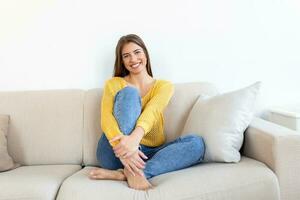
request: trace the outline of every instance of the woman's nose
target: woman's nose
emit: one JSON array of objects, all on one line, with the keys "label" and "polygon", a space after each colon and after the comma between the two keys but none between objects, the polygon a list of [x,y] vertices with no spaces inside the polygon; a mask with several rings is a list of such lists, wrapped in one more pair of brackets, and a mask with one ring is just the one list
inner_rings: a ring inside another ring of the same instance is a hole
[{"label": "woman's nose", "polygon": [[133,54],[133,55],[130,56],[130,62],[133,62],[137,60],[137,56]]}]

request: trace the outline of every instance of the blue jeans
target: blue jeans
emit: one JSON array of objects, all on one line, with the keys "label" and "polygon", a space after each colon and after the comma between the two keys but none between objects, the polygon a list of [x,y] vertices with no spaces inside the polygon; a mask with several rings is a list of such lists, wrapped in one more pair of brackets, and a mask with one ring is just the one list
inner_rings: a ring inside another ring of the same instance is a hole
[{"label": "blue jeans", "polygon": [[[140,149],[148,158],[146,161],[145,169],[143,170],[146,177],[148,179],[161,174],[185,168],[199,163],[203,160],[205,151],[205,144],[201,136],[193,135],[187,135],[180,137],[173,141],[157,147],[149,147],[144,145],[140,145]],[[127,86],[118,92],[115,97],[114,102],[113,114],[117,120],[120,130],[126,135],[130,135],[134,129],[137,121],[141,113],[141,98],[137,89],[133,87]],[[97,150],[97,160],[102,168],[114,170],[124,168],[120,160],[116,157],[112,148],[105,134],[103,134],[99,140]]]}]

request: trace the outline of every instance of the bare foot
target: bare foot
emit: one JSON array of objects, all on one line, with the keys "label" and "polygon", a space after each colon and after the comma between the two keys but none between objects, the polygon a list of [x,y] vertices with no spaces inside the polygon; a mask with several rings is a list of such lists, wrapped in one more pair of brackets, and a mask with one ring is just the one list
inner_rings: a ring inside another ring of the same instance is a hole
[{"label": "bare foot", "polygon": [[122,180],[122,181],[126,180],[126,176],[124,175],[123,171],[119,170],[110,170],[101,168],[97,168],[90,171],[89,176],[90,179],[108,180]]},{"label": "bare foot", "polygon": [[124,173],[127,179],[127,184],[128,182],[129,187],[138,190],[146,190],[152,188],[153,188],[151,184],[146,178],[147,177],[136,174],[134,177],[125,167],[124,169]]}]

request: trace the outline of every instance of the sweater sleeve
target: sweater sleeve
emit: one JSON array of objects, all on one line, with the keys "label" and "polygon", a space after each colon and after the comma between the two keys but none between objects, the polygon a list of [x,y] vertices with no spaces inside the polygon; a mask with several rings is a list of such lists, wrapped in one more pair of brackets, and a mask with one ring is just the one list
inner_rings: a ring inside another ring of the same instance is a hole
[{"label": "sweater sleeve", "polygon": [[[116,136],[120,134],[123,134],[120,130],[117,122],[113,114],[113,110],[114,98],[113,91],[108,81],[106,81],[102,97],[101,106],[101,127],[106,136],[108,140],[110,140]],[[118,142],[117,141],[110,145],[114,146],[118,144]]]},{"label": "sweater sleeve", "polygon": [[150,132],[150,131],[155,123],[159,120],[161,115],[162,115],[163,111],[167,105],[168,105],[169,101],[173,95],[174,91],[174,87],[172,83],[171,82],[167,82],[162,85],[155,91],[154,95],[148,103],[146,104],[144,109],[142,113],[138,119],[135,127],[139,126],[143,128],[145,132],[145,135]]}]

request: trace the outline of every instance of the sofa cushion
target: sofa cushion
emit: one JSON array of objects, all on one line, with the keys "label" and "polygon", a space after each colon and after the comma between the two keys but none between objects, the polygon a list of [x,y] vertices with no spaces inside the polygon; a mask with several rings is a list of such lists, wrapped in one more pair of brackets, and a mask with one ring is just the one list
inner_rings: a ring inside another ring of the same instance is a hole
[{"label": "sofa cushion", "polygon": [[256,99],[260,86],[260,82],[239,90],[211,97],[199,98],[193,107],[186,122],[183,132],[183,134],[187,134],[192,133],[201,135],[205,142],[206,147],[204,161],[230,162],[238,162],[240,159],[240,153],[239,151],[243,142],[243,133],[250,123],[253,117]]},{"label": "sofa cushion", "polygon": [[1,190],[0,195],[0,199],[33,199],[54,200],[57,194],[59,188],[64,179],[81,169],[81,165],[45,165],[43,166],[23,166],[7,172],[0,173],[0,186]]},{"label": "sofa cushion", "polygon": [[[205,95],[217,95],[217,90],[212,84],[203,82],[196,82],[194,83],[182,83],[174,84],[175,88],[174,94],[164,112],[165,125],[164,127],[167,141],[171,141],[180,136],[185,122],[188,115],[198,96],[202,94]],[[102,134],[102,131],[100,125],[100,106],[102,95],[102,89],[93,89],[86,92],[84,103],[84,138],[83,157],[83,161],[85,165],[97,165],[96,156],[96,149],[98,140]]]},{"label": "sofa cushion", "polygon": [[162,199],[166,200],[171,199],[203,199],[226,200],[279,200],[279,188],[278,181],[274,173],[266,166],[262,163],[246,157],[242,157],[241,161],[235,164],[229,163],[204,163],[186,169],[163,174],[150,179],[155,188],[147,191],[140,191],[128,188],[126,181],[98,180],[89,180],[88,174],[92,167],[86,167],[80,171],[65,180],[60,189],[57,199],[62,200],[70,199],[75,200],[87,199],[91,200],[106,199],[120,199],[124,200],[139,199],[151,199],[153,200]]},{"label": "sofa cushion", "polygon": [[15,161],[23,165],[58,164],[82,164],[82,153],[83,115],[83,104],[84,92],[81,90],[50,90],[46,91],[31,91],[9,92],[0,92],[0,113],[10,114],[10,124],[8,138],[8,151]]},{"label": "sofa cushion", "polygon": [[19,164],[15,163],[11,157],[8,153],[7,148],[7,137],[9,121],[9,116],[7,115],[1,115],[0,113],[0,172],[10,170],[15,168],[19,166]]}]

